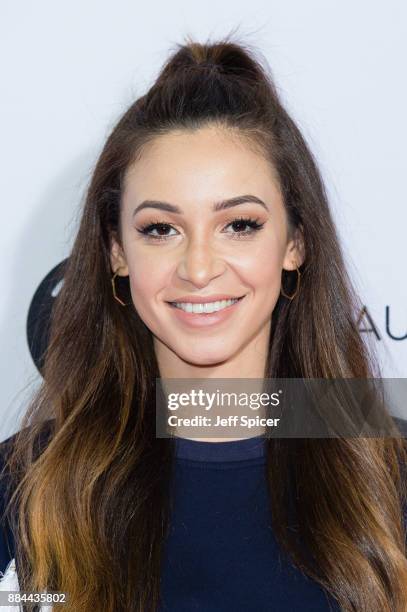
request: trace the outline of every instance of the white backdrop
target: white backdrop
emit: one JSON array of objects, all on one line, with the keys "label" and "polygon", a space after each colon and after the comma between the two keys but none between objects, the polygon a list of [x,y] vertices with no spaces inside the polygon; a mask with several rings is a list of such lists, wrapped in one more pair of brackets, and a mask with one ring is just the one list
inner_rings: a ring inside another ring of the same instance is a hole
[{"label": "white backdrop", "polygon": [[[67,2],[2,0],[0,7],[0,55],[2,59],[0,109],[1,133],[1,186],[3,230],[0,245],[2,261],[2,298],[0,306],[2,402],[0,412],[0,440],[17,430],[27,399],[41,381],[26,345],[26,318],[32,295],[45,275],[69,254],[77,223],[77,214],[93,164],[110,129],[126,107],[152,84],[160,67],[176,43],[189,33],[201,42],[214,41],[236,27],[236,37],[255,46],[267,60],[287,108],[298,123],[318,159],[325,180],[351,274],[377,330],[374,342],[379,347],[385,377],[407,377],[407,327],[406,238],[407,216],[405,184],[407,128],[405,116],[407,105],[406,61],[407,53],[407,5],[404,1],[330,0],[225,0],[215,5],[176,0],[152,4],[125,0],[71,0]],[[397,412],[407,419],[407,406]],[[390,318],[386,329],[386,307]]]}]

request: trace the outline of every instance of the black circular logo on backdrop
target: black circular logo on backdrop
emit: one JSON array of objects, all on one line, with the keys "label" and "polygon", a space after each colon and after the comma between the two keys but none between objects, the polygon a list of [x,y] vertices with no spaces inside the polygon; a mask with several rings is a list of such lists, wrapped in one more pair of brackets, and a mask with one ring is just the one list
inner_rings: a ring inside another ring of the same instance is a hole
[{"label": "black circular logo on backdrop", "polygon": [[68,259],[65,259],[52,269],[43,279],[35,292],[29,307],[26,330],[29,349],[34,362],[41,375],[44,366],[45,354],[48,345],[50,328],[50,323],[51,315],[55,300],[61,288],[63,283],[65,267]]}]

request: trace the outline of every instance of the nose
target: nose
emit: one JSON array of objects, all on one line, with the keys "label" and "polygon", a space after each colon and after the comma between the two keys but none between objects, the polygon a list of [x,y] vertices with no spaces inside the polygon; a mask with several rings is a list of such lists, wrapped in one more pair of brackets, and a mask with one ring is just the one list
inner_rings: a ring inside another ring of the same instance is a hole
[{"label": "nose", "polygon": [[177,275],[183,280],[188,281],[198,287],[204,287],[212,280],[223,274],[225,269],[225,262],[214,251],[208,242],[204,240],[196,240],[190,242],[183,254],[177,267]]}]

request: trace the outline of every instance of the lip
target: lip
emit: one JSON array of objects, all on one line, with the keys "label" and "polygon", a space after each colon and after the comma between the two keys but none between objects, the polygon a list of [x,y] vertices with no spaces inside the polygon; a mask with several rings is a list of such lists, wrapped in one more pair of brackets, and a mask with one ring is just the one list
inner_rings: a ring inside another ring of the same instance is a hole
[{"label": "lip", "polygon": [[166,301],[169,303],[175,302],[180,303],[182,302],[187,303],[206,303],[240,298],[245,296],[240,296],[228,294],[214,294],[209,296],[199,296],[195,295],[183,296],[182,297]]},{"label": "lip", "polygon": [[229,306],[226,307],[219,311],[211,313],[190,313],[186,312],[181,309],[174,306],[168,301],[168,305],[177,321],[184,325],[196,328],[206,328],[209,326],[213,326],[225,322],[237,312],[240,307],[240,305],[244,300],[245,296],[241,296],[238,301]]}]

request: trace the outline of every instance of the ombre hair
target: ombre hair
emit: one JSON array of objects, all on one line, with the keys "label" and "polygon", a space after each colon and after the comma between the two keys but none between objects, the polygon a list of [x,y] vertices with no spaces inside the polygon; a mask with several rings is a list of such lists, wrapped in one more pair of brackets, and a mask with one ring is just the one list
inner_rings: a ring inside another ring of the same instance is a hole
[{"label": "ombre hair", "polygon": [[[267,65],[251,48],[227,37],[216,43],[199,44],[189,38],[172,52],[149,91],[132,104],[113,128],[94,167],[75,240],[65,269],[64,283],[55,303],[41,386],[30,401],[8,463],[15,480],[13,502],[20,590],[55,590],[69,593],[66,612],[120,612],[156,610],[159,602],[161,555],[171,516],[171,483],[174,465],[174,439],[155,437],[155,378],[160,378],[151,333],[132,306],[122,307],[112,296],[110,254],[112,236],[121,241],[120,216],[122,188],[126,171],[142,155],[145,144],[175,129],[193,131],[211,125],[227,130],[264,155],[276,172],[290,229],[302,227],[305,249],[300,291],[292,301],[280,295],[273,311],[266,371],[266,378],[372,378],[380,372],[374,349],[363,342],[355,321],[361,304],[349,278],[320,172],[303,136],[283,106]],[[321,584],[338,602],[342,610],[362,612],[405,612],[407,608],[406,533],[402,515],[407,491],[401,467],[407,464],[406,444],[403,437],[335,439],[268,439],[266,464],[273,529],[280,544],[298,568]],[[123,302],[132,301],[127,279],[117,278],[117,289]],[[38,436],[48,427],[47,444],[38,452]],[[297,275],[283,271],[285,292]],[[295,529],[290,526],[289,506],[294,509]]]}]

